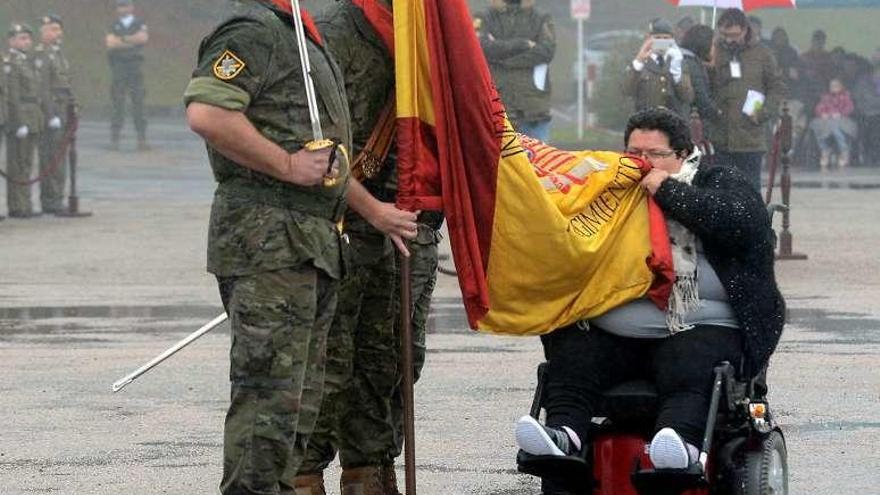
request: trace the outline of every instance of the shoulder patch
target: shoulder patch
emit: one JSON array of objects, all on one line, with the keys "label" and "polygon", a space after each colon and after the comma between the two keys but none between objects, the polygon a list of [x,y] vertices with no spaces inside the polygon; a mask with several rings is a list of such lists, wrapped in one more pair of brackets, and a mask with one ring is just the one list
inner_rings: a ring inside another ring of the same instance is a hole
[{"label": "shoulder patch", "polygon": [[213,67],[214,75],[219,79],[225,81],[232,80],[240,74],[246,66],[245,62],[242,60],[230,50],[225,50],[216,61]]}]

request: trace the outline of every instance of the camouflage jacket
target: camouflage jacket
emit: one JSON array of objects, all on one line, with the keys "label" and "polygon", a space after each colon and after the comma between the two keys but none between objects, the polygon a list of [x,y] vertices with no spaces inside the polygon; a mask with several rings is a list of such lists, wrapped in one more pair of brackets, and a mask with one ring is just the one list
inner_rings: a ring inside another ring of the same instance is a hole
[{"label": "camouflage jacket", "polygon": [[6,125],[7,131],[14,130],[22,126],[27,126],[31,133],[37,133],[42,129],[44,121],[41,97],[41,87],[40,70],[37,66],[41,63],[31,55],[15,50],[11,50],[3,57],[3,66],[2,71],[5,79]]},{"label": "camouflage jacket", "polygon": [[627,67],[622,90],[625,95],[634,98],[636,111],[661,106],[671,109],[686,119],[690,117],[690,106],[694,98],[694,93],[690,76],[683,63],[681,78],[677,83],[671,72],[668,63],[661,67],[652,57],[643,63],[642,70],[636,70],[631,62]]},{"label": "camouflage jacket", "polygon": [[552,62],[556,47],[555,29],[551,16],[531,7],[502,6],[491,8],[475,17],[475,25],[493,77],[511,120],[516,125],[521,122],[533,122],[549,119],[551,90],[549,74],[543,90],[535,85],[535,67]]},{"label": "camouflage jacket", "polygon": [[68,108],[76,103],[73,95],[70,70],[71,66],[59,44],[47,45],[40,44],[36,48],[34,53],[37,60],[41,61],[41,76],[44,114],[47,119],[56,116],[63,118],[67,116]]},{"label": "camouflage jacket", "polygon": [[[767,150],[766,128],[763,124],[776,117],[782,100],[787,97],[787,90],[782,75],[770,50],[757,40],[752,40],[737,55],[720,46],[716,46],[716,59],[714,67],[710,69],[710,80],[714,106],[718,109],[717,114],[709,122],[709,138],[718,150],[734,152],[754,152]],[[758,114],[757,123],[751,121],[742,111],[749,89],[763,93],[766,99],[762,110]],[[735,59],[740,63],[741,78],[732,77],[731,62]]]},{"label": "camouflage jacket", "polygon": [[[342,70],[346,86],[352,123],[353,145],[352,160],[364,148],[373,132],[380,114],[393,95],[395,84],[394,63],[390,53],[362,11],[349,0],[345,0],[332,5],[315,20],[328,47]],[[397,187],[390,179],[396,175],[396,158],[392,152],[385,162],[378,176],[361,182],[379,200],[394,201],[388,189]],[[349,210],[345,218],[345,230],[378,237],[383,235],[371,226],[356,212]]]},{"label": "camouflage jacket", "polygon": [[[241,276],[311,263],[335,279],[341,276],[338,228],[335,224],[341,219],[348,176],[348,162],[341,164],[342,179],[333,187],[305,187],[283,182],[240,165],[219,153],[208,145],[208,155],[218,186],[212,209],[208,246],[208,271],[220,276]],[[257,0],[248,0],[201,43],[199,61],[185,94],[185,103],[199,102],[243,113],[263,136],[293,154],[313,138],[297,42],[290,17],[275,11]],[[341,73],[330,55],[324,48],[309,40],[309,54],[325,137],[350,147],[350,120]]]}]

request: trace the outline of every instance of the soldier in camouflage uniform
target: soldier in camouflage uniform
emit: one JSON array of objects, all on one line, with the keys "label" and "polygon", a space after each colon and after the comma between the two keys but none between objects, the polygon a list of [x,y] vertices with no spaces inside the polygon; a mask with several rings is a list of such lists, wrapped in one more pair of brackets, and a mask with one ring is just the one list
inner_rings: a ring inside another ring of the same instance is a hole
[{"label": "soldier in camouflage uniform", "polygon": [[[39,167],[41,175],[47,174],[40,183],[40,197],[43,213],[59,213],[63,208],[63,200],[66,178],[66,154],[62,148],[62,140],[68,128],[70,112],[75,105],[70,76],[70,65],[62,50],[63,22],[61,18],[55,15],[47,15],[42,20],[41,34],[42,42],[36,49],[36,57],[41,60],[44,91],[44,115],[46,119],[46,131],[42,134],[39,146]],[[55,170],[48,170],[54,166]]]},{"label": "soldier in camouflage uniform", "polygon": [[535,0],[491,0],[490,8],[476,16],[475,25],[496,86],[506,108],[509,118],[517,131],[543,141],[549,140],[551,115],[550,110],[551,89],[548,65],[555,56],[556,43],[554,23],[551,16],[535,8]]},{"label": "soldier in camouflage uniform", "polygon": [[35,150],[44,122],[40,96],[39,60],[32,56],[33,30],[25,24],[14,23],[9,32],[9,50],[3,59],[3,71],[6,81],[6,102],[7,116],[6,131],[7,153],[7,196],[9,216],[15,218],[28,218],[34,216],[31,201],[31,185],[21,185],[30,179],[33,168],[33,159]]},{"label": "soldier in camouflage uniform", "polygon": [[[341,490],[342,495],[398,495],[393,461],[400,454],[402,437],[402,404],[400,398],[400,363],[398,276],[393,244],[380,231],[388,231],[360,210],[346,215],[345,230],[351,241],[351,271],[342,284],[339,307],[332,327],[329,342],[325,396],[318,424],[299,472],[291,471],[298,495],[323,495],[325,491],[322,473],[338,453],[342,467]],[[343,70],[352,116],[355,154],[378,155],[369,145],[384,110],[394,103],[394,69],[387,39],[381,35],[364,9],[391,24],[391,4],[384,0],[351,1],[344,0],[329,9],[318,21],[319,28]],[[424,212],[417,218],[418,226],[406,247],[412,257],[413,273],[415,372],[417,377],[425,360],[425,325],[436,273],[438,232],[443,216],[436,212]],[[393,149],[378,167],[364,166],[362,183],[374,198],[390,203],[396,199],[396,160]]]},{"label": "soldier in camouflage uniform", "polygon": [[[336,153],[337,160],[329,170],[331,150],[307,151],[303,146],[313,138],[295,33],[290,14],[266,1],[241,0],[239,9],[202,42],[196,68],[185,95],[189,125],[207,140],[209,158],[218,186],[212,207],[208,246],[208,270],[217,277],[222,300],[230,319],[233,337],[230,356],[231,402],[226,418],[224,438],[224,469],[221,492],[225,494],[293,494],[293,488],[282,482],[283,469],[298,462],[293,458],[295,444],[305,444],[318,411],[322,392],[326,338],[336,308],[338,280],[342,277],[341,238],[337,225],[344,210],[349,168],[344,153]],[[347,145],[351,139],[349,114],[341,73],[313,30],[309,30],[308,47],[325,137]]]}]

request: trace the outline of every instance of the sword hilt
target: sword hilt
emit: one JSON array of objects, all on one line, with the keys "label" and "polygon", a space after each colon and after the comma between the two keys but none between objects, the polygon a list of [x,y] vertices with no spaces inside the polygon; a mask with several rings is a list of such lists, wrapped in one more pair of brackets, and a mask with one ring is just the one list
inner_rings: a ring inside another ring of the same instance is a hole
[{"label": "sword hilt", "polygon": [[311,152],[318,151],[330,148],[330,152],[328,166],[323,182],[323,187],[333,187],[337,185],[339,181],[338,172],[334,172],[333,167],[340,153],[347,161],[348,155],[346,148],[342,145],[330,139],[308,141],[304,146],[306,150]]}]

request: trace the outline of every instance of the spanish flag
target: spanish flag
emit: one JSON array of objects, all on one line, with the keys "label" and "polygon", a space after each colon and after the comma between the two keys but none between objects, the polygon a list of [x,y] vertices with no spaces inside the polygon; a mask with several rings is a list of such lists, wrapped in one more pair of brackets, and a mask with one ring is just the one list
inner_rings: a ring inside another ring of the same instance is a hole
[{"label": "spanish flag", "polygon": [[651,241],[665,237],[665,223],[648,221],[660,214],[639,186],[645,164],[612,152],[567,152],[515,133],[491,79],[465,0],[394,0],[394,12],[399,166],[399,207],[414,210],[443,210],[446,214],[453,254],[470,327],[486,332],[521,335],[540,335],[582,319],[597,316],[619,305],[647,294],[664,305],[671,283],[671,261],[657,255]]}]

